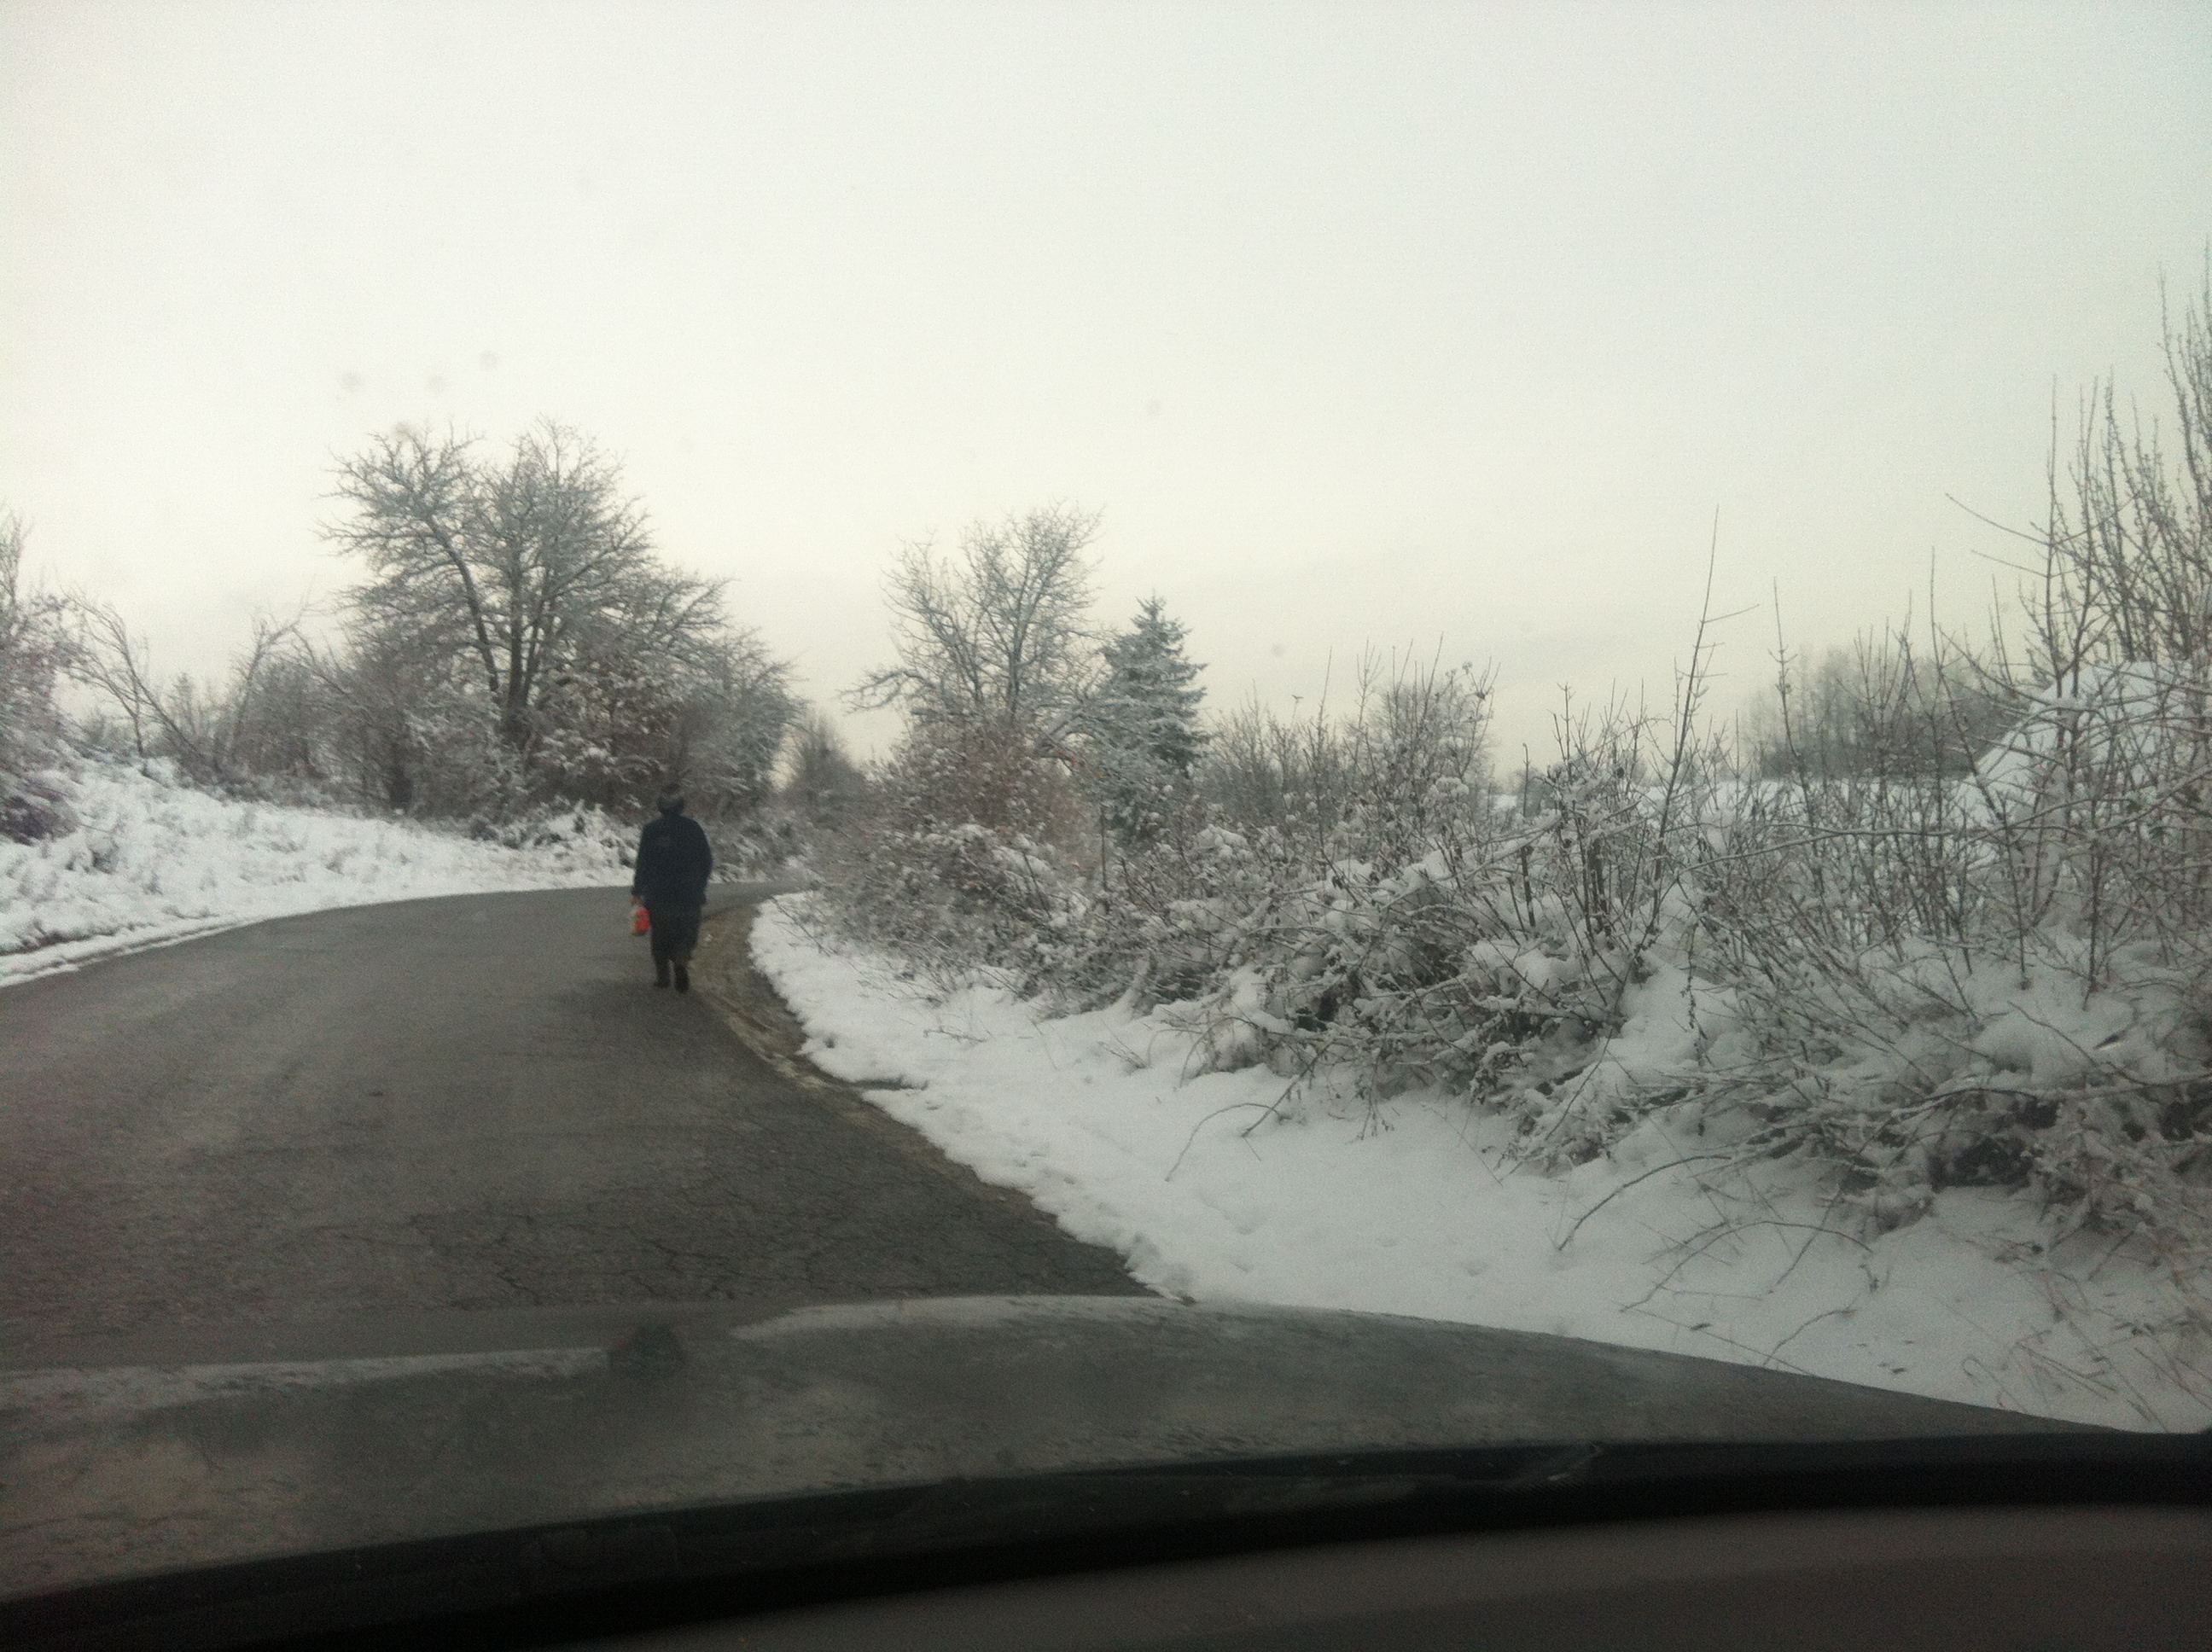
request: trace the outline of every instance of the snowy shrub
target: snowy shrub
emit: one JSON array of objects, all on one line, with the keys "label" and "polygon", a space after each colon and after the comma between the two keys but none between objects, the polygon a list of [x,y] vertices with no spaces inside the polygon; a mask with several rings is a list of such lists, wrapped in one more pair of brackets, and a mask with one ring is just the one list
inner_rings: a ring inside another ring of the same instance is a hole
[{"label": "snowy shrub", "polygon": [[817,842],[815,860],[830,920],[847,933],[894,951],[947,985],[980,969],[1005,972],[1032,991],[1048,985],[1059,962],[1055,938],[1081,909],[1084,896],[1060,851],[1079,817],[1070,784],[1057,765],[1036,756],[1029,738],[1001,724],[988,722],[919,727],[877,775],[866,811]]},{"label": "snowy shrub", "polygon": [[[908,811],[853,839],[824,890],[842,926],[951,986],[982,967],[1054,1009],[1168,1005],[1214,1066],[1265,1066],[1321,1093],[1444,1092],[1514,1117],[1527,1158],[1562,1167],[1602,1154],[1656,1117],[1717,1159],[1802,1158],[1834,1176],[1838,1212],[1881,1229],[1912,1218],[1947,1185],[2026,1187],[2045,1200],[2060,1230],[2094,1222],[2179,1258],[2203,1254],[2212,1088],[2202,942],[2153,891],[2196,853],[2188,833],[2130,828],[2124,869],[2104,829],[2059,843],[2049,808],[2012,809],[1994,780],[1932,774],[1746,778],[1698,731],[1695,673],[1671,715],[1563,718],[1559,759],[1504,808],[1481,773],[1480,702],[1462,680],[1411,673],[1367,701],[1364,726],[1232,730],[1216,747],[1252,817],[1231,825],[1227,806],[1097,869],[1007,829],[1006,778],[974,754],[909,753],[891,790]],[[2103,820],[2118,804],[2112,768],[2068,780],[2077,818]],[[959,799],[994,796],[997,828],[933,817]],[[2129,784],[2172,793],[2170,752]],[[2007,780],[2041,799],[2061,778],[2041,770]]]},{"label": "snowy shrub", "polygon": [[0,835],[19,843],[30,843],[69,830],[74,823],[65,799],[48,767],[61,751],[61,720],[52,699],[55,684],[67,658],[68,642],[58,601],[24,586],[21,576],[23,528],[13,513],[0,513]]}]

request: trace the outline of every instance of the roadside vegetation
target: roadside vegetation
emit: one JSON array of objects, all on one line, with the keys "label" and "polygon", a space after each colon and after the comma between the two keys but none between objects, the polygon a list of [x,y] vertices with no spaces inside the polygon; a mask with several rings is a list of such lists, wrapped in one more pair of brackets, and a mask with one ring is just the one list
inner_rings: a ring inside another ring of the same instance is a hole
[{"label": "roadside vegetation", "polygon": [[1675,1144],[1666,1163],[1719,1181],[1783,1161],[1818,1169],[1831,1193],[1820,1230],[1868,1236],[1914,1222],[1949,1187],[2020,1189],[2045,1212],[2041,1247],[2124,1246],[2197,1293],[2212,1250],[2212,288],[2169,332],[2166,422],[2139,422],[2112,385],[2086,398],[2073,446],[2052,453],[2046,524],[2013,546],[2018,590],[1987,637],[1969,641],[1926,620],[1807,665],[1778,639],[1772,692],[1745,716],[1711,703],[1711,636],[1700,631],[1664,708],[1563,706],[1550,762],[1512,773],[1492,766],[1486,677],[1420,659],[1370,657],[1339,705],[1297,719],[1255,706],[1207,714],[1182,629],[1158,601],[1115,625],[1091,601],[1093,516],[1060,507],[972,528],[951,552],[910,548],[886,580],[896,655],[854,697],[906,710],[904,738],[861,779],[830,741],[807,760],[820,922],[947,991],[986,978],[1056,1011],[1168,1006],[1217,1067],[1271,1066],[1283,1079],[1278,1113],[1351,1097],[1387,1127],[1390,1096],[1413,1090],[1510,1117],[1521,1159],[1554,1169],[1602,1156],[1632,1132]]}]

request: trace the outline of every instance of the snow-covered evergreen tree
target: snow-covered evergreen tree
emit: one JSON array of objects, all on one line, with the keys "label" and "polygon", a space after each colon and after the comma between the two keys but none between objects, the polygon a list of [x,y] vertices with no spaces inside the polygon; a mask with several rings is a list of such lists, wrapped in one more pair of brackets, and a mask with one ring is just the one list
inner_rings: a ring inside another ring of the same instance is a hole
[{"label": "snow-covered evergreen tree", "polygon": [[1183,653],[1188,628],[1167,615],[1158,596],[1145,600],[1128,629],[1107,640],[1101,649],[1107,673],[1089,709],[1085,756],[1110,829],[1125,844],[1155,838],[1169,814],[1188,789],[1190,776],[1207,737],[1197,720],[1205,691],[1197,680],[1203,666],[1188,659]]}]

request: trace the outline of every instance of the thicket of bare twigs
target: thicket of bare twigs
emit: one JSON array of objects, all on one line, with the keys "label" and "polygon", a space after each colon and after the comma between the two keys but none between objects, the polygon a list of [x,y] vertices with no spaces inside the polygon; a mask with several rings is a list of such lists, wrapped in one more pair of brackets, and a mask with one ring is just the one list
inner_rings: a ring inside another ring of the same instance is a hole
[{"label": "thicket of bare twigs", "polygon": [[0,835],[27,842],[66,829],[69,811],[62,797],[40,775],[58,749],[63,721],[55,702],[55,689],[69,660],[69,637],[59,598],[27,585],[21,570],[25,534],[21,519],[12,513],[0,512]]},{"label": "thicket of bare twigs", "polygon": [[1700,1157],[1805,1159],[1833,1174],[1839,1207],[1880,1228],[1911,1219],[1948,1185],[2032,1187],[2045,1198],[2056,1239],[2094,1224],[2187,1270],[2212,1254],[2212,355],[2205,304],[2169,340],[2174,425],[2161,434],[2124,420],[2108,388],[2091,398],[2074,453],[2053,461],[2049,523],[2033,540],[2020,610],[1996,641],[1972,651],[1936,631],[1870,644],[1857,677],[1831,671],[1823,721],[1807,728],[1802,673],[1785,659],[1771,720],[1753,750],[1723,738],[1705,702],[1710,647],[1701,634],[1666,710],[1563,712],[1554,762],[1502,788],[1485,767],[1486,683],[1462,671],[1370,668],[1346,714],[1289,722],[1253,708],[1219,721],[1170,824],[1146,842],[1111,844],[1088,832],[1077,765],[1008,727],[968,748],[924,730],[876,784],[875,817],[844,835],[844,872],[824,888],[836,918],[945,981],[982,968],[1055,1005],[1167,1006],[1220,1065],[1258,1063],[1376,1098],[1423,1086],[1514,1114],[1529,1158],[1580,1161],[1657,1115]]}]

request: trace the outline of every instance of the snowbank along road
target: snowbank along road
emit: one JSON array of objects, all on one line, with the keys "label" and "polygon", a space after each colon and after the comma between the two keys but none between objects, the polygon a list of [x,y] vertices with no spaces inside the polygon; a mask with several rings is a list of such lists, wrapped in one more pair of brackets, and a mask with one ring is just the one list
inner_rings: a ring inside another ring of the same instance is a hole
[{"label": "snowbank along road", "polygon": [[0,1316],[13,1343],[140,1335],[164,1327],[380,1313],[726,1298],[781,1304],[941,1294],[1137,1291],[1113,1253],[1074,1242],[1016,1195],[986,1186],[848,1090],[732,1034],[732,1020],[757,1029],[781,1012],[749,973],[743,932],[758,891],[741,885],[708,924],[697,994],[656,991],[618,890],[574,890],[405,902],[286,918],[31,981],[0,993],[0,1041],[9,1067],[0,1112]]}]

